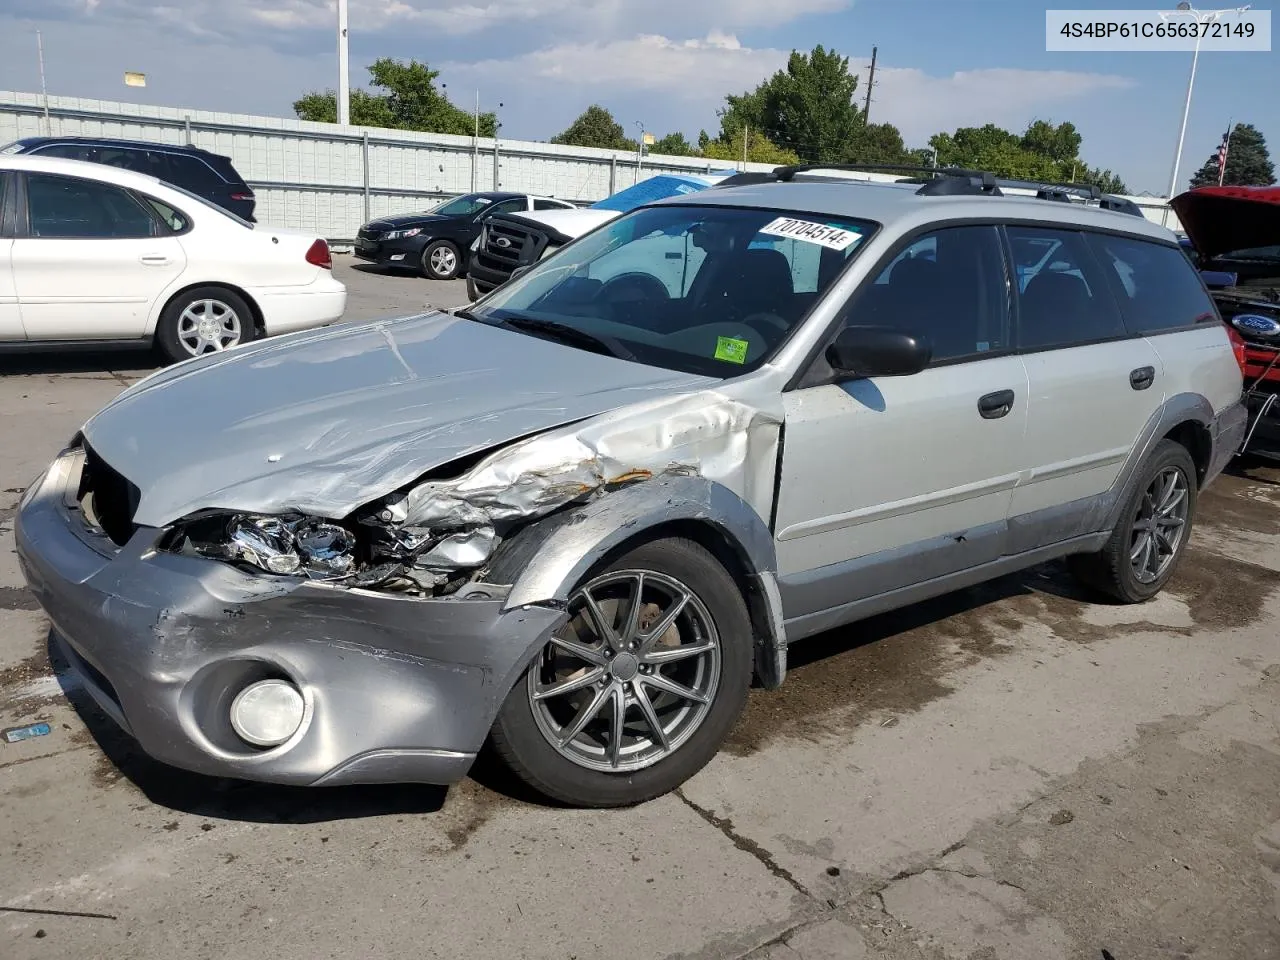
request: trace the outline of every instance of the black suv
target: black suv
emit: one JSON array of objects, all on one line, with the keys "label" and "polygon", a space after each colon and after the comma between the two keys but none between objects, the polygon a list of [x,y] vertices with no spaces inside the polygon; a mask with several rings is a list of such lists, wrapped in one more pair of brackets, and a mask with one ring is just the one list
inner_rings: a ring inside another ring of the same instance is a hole
[{"label": "black suv", "polygon": [[118,167],[149,175],[187,190],[225,209],[250,222],[254,222],[255,196],[227,157],[193,147],[123,140],[70,137],[33,137],[16,141],[0,149],[0,154],[35,155],[92,162]]}]

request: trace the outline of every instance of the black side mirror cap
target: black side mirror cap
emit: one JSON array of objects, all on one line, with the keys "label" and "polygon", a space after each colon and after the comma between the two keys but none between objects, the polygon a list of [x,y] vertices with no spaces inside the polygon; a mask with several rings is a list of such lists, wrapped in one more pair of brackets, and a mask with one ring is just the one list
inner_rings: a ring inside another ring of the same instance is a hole
[{"label": "black side mirror cap", "polygon": [[908,376],[918,373],[927,367],[932,357],[932,347],[915,334],[891,328],[851,326],[842,330],[828,347],[826,353],[827,361],[839,379],[848,379],[883,376]]}]

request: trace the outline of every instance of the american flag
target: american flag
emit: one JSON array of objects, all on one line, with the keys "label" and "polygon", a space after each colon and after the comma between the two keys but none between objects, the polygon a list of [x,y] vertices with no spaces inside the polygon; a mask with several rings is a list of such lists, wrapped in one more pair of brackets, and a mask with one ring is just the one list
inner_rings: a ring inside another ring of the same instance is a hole
[{"label": "american flag", "polygon": [[1220,177],[1224,171],[1228,153],[1230,132],[1224,134],[1221,144],[1218,149],[1218,162]]}]

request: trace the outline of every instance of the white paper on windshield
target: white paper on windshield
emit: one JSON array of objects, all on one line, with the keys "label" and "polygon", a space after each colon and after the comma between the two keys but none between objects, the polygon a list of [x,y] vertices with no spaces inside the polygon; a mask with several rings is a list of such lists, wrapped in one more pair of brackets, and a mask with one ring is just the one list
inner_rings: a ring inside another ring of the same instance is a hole
[{"label": "white paper on windshield", "polygon": [[820,245],[838,251],[844,251],[859,240],[862,235],[858,232],[817,222],[785,217],[779,217],[759,230],[761,234],[804,241]]}]

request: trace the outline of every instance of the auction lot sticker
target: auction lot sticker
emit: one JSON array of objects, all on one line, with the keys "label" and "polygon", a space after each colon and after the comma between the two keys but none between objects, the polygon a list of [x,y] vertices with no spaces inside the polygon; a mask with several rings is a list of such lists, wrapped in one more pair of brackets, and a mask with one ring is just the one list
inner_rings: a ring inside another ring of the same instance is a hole
[{"label": "auction lot sticker", "polygon": [[760,234],[805,241],[839,251],[844,251],[861,238],[861,234],[855,231],[822,223],[787,217],[779,217],[759,230]]}]

